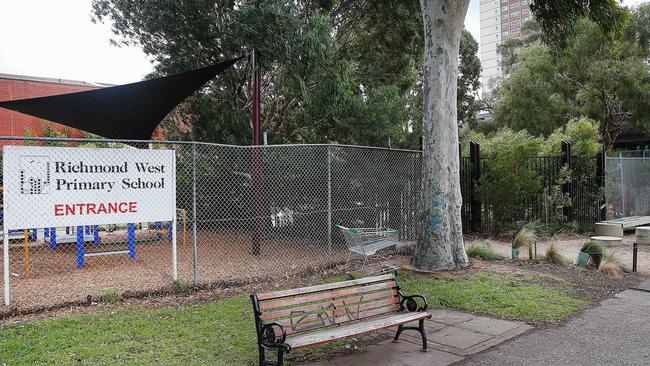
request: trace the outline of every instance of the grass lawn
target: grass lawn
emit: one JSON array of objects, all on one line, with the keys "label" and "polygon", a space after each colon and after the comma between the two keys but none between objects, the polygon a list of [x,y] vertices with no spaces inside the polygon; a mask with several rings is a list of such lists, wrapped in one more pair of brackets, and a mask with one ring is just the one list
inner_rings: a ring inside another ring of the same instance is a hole
[{"label": "grass lawn", "polygon": [[[112,311],[11,325],[0,326],[0,365],[147,365],[151,364],[172,365],[252,365],[257,363],[256,339],[249,296],[241,295],[211,303],[193,306],[154,308],[116,306]],[[571,298],[566,287],[539,284],[509,275],[479,272],[465,279],[447,279],[438,277],[400,273],[399,280],[406,294],[425,294],[430,304],[444,304],[450,307],[491,315],[516,319],[553,322],[576,312],[584,306],[584,302]],[[335,344],[308,352],[325,352],[333,347],[343,348]],[[291,354],[300,355],[302,350]]]}]

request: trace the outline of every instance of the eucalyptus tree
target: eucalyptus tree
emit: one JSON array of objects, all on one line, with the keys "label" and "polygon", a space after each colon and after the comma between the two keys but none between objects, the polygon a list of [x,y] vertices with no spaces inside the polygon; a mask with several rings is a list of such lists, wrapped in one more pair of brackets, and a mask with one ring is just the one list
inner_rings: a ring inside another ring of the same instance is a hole
[{"label": "eucalyptus tree", "polygon": [[[464,248],[461,217],[462,200],[460,190],[457,115],[456,107],[459,46],[463,24],[469,5],[469,0],[420,0],[423,18],[424,40],[423,128],[422,185],[420,235],[416,248],[414,263],[419,268],[433,270],[468,266],[468,260]],[[560,49],[580,17],[591,18],[608,33],[621,30],[625,19],[625,13],[614,0],[573,0],[569,1],[535,0],[530,7],[542,29],[544,41]]]}]

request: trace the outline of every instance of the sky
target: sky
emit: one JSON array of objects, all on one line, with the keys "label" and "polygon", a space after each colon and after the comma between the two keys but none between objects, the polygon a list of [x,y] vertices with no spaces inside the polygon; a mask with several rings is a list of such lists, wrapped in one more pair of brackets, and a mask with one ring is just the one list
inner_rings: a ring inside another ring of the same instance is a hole
[{"label": "sky", "polygon": [[[122,84],[141,80],[154,67],[150,61],[138,47],[115,46],[110,44],[110,39],[114,37],[109,24],[93,24],[90,19],[91,7],[91,0],[0,0],[0,73],[67,79],[116,84]],[[464,26],[473,34],[475,39],[480,40],[480,20],[479,0],[471,0]],[[634,5],[648,0],[625,0],[623,5]]]}]

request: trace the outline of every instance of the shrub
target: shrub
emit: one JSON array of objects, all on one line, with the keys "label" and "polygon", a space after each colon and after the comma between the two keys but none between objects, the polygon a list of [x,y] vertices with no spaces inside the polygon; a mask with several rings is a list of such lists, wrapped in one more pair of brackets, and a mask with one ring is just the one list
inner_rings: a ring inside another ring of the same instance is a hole
[{"label": "shrub", "polygon": [[497,252],[493,249],[491,247],[490,243],[486,241],[482,241],[473,245],[466,250],[467,255],[472,258],[487,260],[502,260],[506,259],[506,257]]},{"label": "shrub", "polygon": [[545,257],[546,262],[561,266],[569,266],[572,264],[571,260],[560,254],[557,248],[557,243],[551,243],[546,252]]},{"label": "shrub", "polygon": [[580,250],[582,252],[589,254],[591,260],[595,267],[599,267],[603,256],[604,250],[603,246],[601,244],[591,241],[584,244]]}]

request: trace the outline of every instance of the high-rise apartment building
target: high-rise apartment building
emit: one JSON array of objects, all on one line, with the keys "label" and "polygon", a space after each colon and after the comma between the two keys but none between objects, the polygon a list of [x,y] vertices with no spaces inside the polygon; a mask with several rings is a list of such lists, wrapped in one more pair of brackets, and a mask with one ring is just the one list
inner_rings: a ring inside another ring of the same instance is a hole
[{"label": "high-rise apartment building", "polygon": [[480,58],[482,67],[481,84],[484,93],[490,91],[490,80],[494,79],[497,83],[504,77],[500,61],[501,57],[497,52],[497,46],[504,41],[508,39],[521,36],[521,29],[523,24],[531,20],[531,14],[529,6],[530,0],[480,0],[480,38],[481,53]]}]

